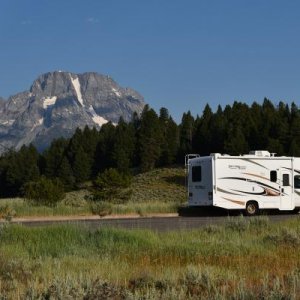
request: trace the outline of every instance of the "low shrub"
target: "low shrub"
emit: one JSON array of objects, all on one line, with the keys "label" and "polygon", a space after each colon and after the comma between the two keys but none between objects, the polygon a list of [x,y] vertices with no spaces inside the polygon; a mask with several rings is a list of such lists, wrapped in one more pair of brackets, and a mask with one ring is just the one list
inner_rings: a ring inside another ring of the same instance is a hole
[{"label": "low shrub", "polygon": [[210,224],[211,225],[207,225],[204,229],[205,232],[209,234],[218,234],[222,232],[223,231],[223,227],[218,225]]},{"label": "low shrub", "polygon": [[14,216],[15,218],[16,213],[15,210],[8,205],[5,205],[0,207],[0,219],[5,219],[7,221],[11,221]]},{"label": "low shrub", "polygon": [[264,241],[275,245],[278,246],[282,245],[283,246],[298,247],[300,244],[300,238],[299,233],[297,233],[294,231],[289,230],[285,228],[284,228],[277,233],[265,235]]},{"label": "low shrub", "polygon": [[266,230],[270,228],[270,221],[269,217],[265,216],[259,216],[257,217],[253,217],[249,218],[249,224],[250,228],[260,232]]},{"label": "low shrub", "polygon": [[33,182],[29,182],[25,184],[23,188],[25,200],[34,205],[43,205],[51,207],[56,207],[57,203],[64,199],[65,195],[64,188],[63,184],[57,179],[52,180],[42,176],[39,180]]},{"label": "low shrub", "polygon": [[239,216],[241,217],[229,218],[227,221],[225,225],[226,228],[232,230],[232,231],[236,231],[240,233],[248,230],[252,230],[259,233],[269,229],[270,225],[269,218],[265,216],[251,217],[247,217]]},{"label": "low shrub", "polygon": [[218,292],[218,279],[215,274],[206,269],[202,270],[194,266],[189,266],[183,276],[181,280],[182,283],[186,288],[189,295],[194,296],[210,298],[217,296]]},{"label": "low shrub", "polygon": [[118,172],[116,169],[111,168],[106,170],[96,178],[97,179],[93,182],[92,195],[92,201],[109,201],[116,204],[125,203],[130,199],[132,193],[132,189],[130,189],[131,182],[131,178],[129,175]]},{"label": "low shrub", "polygon": [[228,218],[227,222],[225,224],[225,228],[229,229],[233,231],[242,232],[249,229],[249,222],[248,218],[243,218],[245,217],[241,216],[237,218]]},{"label": "low shrub", "polygon": [[101,217],[105,217],[103,216],[110,215],[112,212],[112,204],[107,202],[101,201],[97,201],[99,202],[91,202],[90,205],[91,212],[95,215],[99,215]]},{"label": "low shrub", "polygon": [[88,201],[87,201],[90,194],[87,190],[78,190],[80,191],[75,191],[67,193],[64,199],[63,203],[67,206],[78,208],[82,207],[86,207],[88,203]]},{"label": "low shrub", "polygon": [[102,300],[111,299],[118,300],[125,299],[125,289],[112,284],[105,281],[97,280],[96,280],[83,298],[85,300]]},{"label": "low shrub", "polygon": [[0,294],[0,299],[9,299],[5,297],[1,298],[3,292],[4,295],[15,290],[17,285],[20,288],[29,284],[33,280],[35,272],[41,267],[38,263],[31,264],[29,261],[23,259],[11,258],[8,260],[4,255],[0,254],[0,281],[1,285]]}]

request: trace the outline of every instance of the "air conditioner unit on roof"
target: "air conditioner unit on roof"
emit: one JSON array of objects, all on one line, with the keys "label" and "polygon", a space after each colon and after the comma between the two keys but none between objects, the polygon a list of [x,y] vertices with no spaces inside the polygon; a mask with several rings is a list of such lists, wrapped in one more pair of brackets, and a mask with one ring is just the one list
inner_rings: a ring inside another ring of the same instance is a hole
[{"label": "air conditioner unit on roof", "polygon": [[271,157],[271,155],[269,151],[263,150],[257,150],[253,151],[250,151],[249,154],[259,157]]}]

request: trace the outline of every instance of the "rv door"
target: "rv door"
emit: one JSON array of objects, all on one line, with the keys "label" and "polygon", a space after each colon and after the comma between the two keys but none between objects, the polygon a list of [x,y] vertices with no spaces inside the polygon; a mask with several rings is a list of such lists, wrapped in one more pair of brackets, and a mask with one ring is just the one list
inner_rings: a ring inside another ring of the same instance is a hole
[{"label": "rv door", "polygon": [[294,199],[293,195],[292,180],[293,180],[291,172],[285,169],[281,169],[280,174],[280,183],[281,181],[280,190],[280,210],[290,210],[294,209],[294,205],[293,200]]}]

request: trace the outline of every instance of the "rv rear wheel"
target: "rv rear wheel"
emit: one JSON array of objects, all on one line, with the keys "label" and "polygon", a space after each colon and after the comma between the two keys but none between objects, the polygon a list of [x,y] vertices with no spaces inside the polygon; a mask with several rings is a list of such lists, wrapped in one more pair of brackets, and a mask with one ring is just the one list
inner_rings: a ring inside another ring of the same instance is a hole
[{"label": "rv rear wheel", "polygon": [[259,208],[257,202],[251,201],[246,204],[246,215],[251,216],[257,215],[259,211]]}]

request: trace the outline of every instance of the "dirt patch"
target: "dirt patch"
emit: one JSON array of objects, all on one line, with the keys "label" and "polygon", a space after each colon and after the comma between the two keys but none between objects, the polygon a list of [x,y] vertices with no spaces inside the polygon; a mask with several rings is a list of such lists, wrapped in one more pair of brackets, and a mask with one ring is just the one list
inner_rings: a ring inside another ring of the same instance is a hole
[{"label": "dirt patch", "polygon": [[[86,220],[99,220],[106,219],[104,220],[117,219],[147,218],[164,217],[176,217],[179,215],[176,213],[167,213],[165,214],[148,214],[141,216],[138,214],[115,215],[111,215],[103,217],[100,217],[96,215],[66,216],[40,216],[42,217],[35,216],[31,216],[19,218],[15,218],[10,222],[12,223],[31,222],[52,221],[72,221],[81,220],[79,221]],[[0,223],[5,223],[6,221],[2,219],[0,219]]]}]

